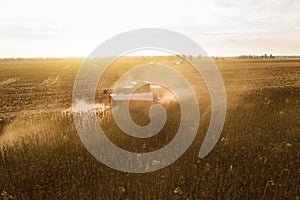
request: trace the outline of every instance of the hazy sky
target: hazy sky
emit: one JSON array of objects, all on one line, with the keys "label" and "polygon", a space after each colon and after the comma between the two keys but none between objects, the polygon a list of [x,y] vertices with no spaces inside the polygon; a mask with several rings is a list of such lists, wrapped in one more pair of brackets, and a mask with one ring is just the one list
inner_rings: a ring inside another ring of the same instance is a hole
[{"label": "hazy sky", "polygon": [[0,0],[0,57],[19,57],[88,56],[91,51],[104,41],[117,34],[137,28],[161,28],[170,29],[184,34],[197,42],[211,55],[230,55],[271,53],[276,54],[300,54],[300,0],[209,0],[205,1],[195,0],[153,0],[149,1],[135,0],[108,0],[102,1],[98,0],[72,1],[53,0],[49,1],[33,0]]}]

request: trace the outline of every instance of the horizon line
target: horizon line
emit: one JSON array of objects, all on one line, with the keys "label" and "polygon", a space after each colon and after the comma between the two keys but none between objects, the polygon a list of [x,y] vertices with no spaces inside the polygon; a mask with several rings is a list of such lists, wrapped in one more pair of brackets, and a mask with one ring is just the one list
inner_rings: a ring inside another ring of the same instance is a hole
[{"label": "horizon line", "polygon": [[[212,58],[230,58],[247,57],[251,58],[251,56],[258,58],[266,55],[268,59],[269,58],[271,58],[268,56],[276,57],[274,58],[285,57],[299,57],[300,59],[300,54],[270,54],[266,53],[264,54],[250,54],[230,55],[218,55],[206,56],[200,55],[200,56]],[[37,57],[0,57],[0,60],[11,59],[85,59],[89,57],[81,56],[51,56],[47,57],[43,56],[39,56]],[[167,57],[178,56],[183,57],[183,55],[127,55],[121,57]],[[187,57],[190,55],[184,55]],[[110,56],[105,56],[108,57],[112,57]],[[198,56],[194,56],[192,57],[196,57]]]}]

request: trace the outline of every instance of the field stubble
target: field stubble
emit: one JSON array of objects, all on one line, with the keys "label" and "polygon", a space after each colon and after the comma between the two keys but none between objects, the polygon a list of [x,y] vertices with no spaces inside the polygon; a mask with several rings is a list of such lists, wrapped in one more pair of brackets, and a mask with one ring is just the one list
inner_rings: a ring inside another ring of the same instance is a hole
[{"label": "field stubble", "polygon": [[[0,142],[1,147],[0,164],[0,198],[31,199],[300,199],[299,181],[300,173],[299,97],[300,91],[300,60],[229,60],[215,61],[223,77],[227,95],[227,116],[221,138],[210,154],[202,160],[198,158],[198,152],[207,129],[210,117],[210,104],[208,92],[201,78],[185,62],[174,66],[175,60],[167,58],[158,62],[174,67],[190,81],[198,97],[201,114],[201,120],[199,130],[193,144],[184,155],[171,165],[158,171],[144,174],[130,174],[117,171],[102,164],[92,157],[82,144],[76,132],[71,114],[61,113],[71,106],[73,82],[81,60],[42,60],[10,62],[0,62],[0,82],[1,86],[0,105],[1,129]],[[99,123],[103,126],[108,137],[117,145],[128,150],[138,152],[147,152],[160,148],[172,140],[178,127],[179,106],[176,102],[167,105],[168,120],[163,130],[157,135],[147,139],[137,139],[124,134],[115,124],[110,112],[98,116]],[[149,63],[151,58],[124,58],[113,64],[100,81],[96,99],[100,104],[107,100],[103,92],[106,88],[110,88],[124,72],[134,66]],[[144,110],[131,105],[132,118],[139,124],[147,124],[149,120]]]}]

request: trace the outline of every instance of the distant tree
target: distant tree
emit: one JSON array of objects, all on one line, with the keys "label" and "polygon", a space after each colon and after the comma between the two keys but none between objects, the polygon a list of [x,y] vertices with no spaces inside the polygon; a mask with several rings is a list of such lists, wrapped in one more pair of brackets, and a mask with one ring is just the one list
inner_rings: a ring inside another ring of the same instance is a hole
[{"label": "distant tree", "polygon": [[241,55],[237,58],[246,59],[254,59],[254,56],[252,55]]},{"label": "distant tree", "polygon": [[196,57],[200,60],[202,59],[202,55],[200,54]]}]

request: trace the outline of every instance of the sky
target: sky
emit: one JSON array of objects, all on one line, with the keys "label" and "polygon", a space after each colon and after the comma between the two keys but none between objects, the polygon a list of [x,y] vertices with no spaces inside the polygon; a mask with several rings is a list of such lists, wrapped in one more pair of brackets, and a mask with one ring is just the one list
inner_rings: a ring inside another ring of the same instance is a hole
[{"label": "sky", "polygon": [[176,31],[185,35],[195,41],[211,56],[230,56],[246,54],[256,54],[291,55],[300,55],[300,0],[209,0],[205,1],[199,0],[153,0],[149,1],[135,0],[108,0],[102,1],[98,0],[72,1],[53,0],[49,1],[33,0],[0,0],[0,57],[86,57],[101,43],[120,33],[140,28],[161,28]]}]

